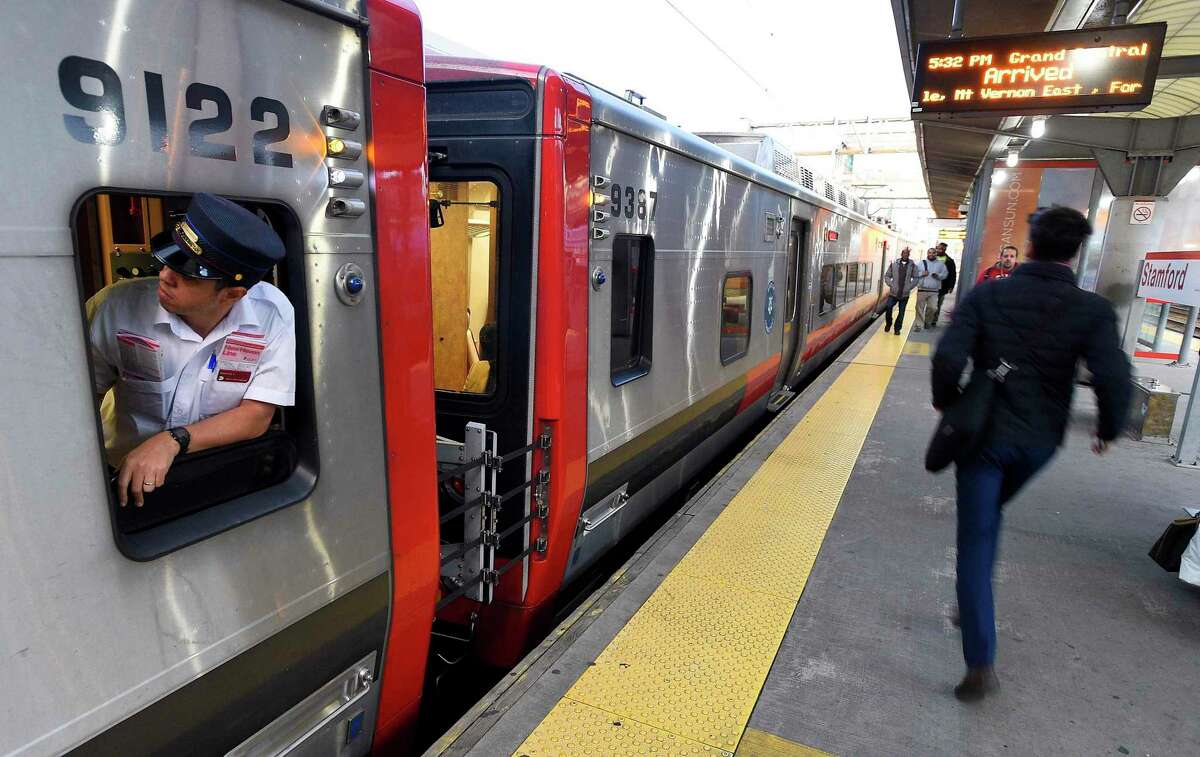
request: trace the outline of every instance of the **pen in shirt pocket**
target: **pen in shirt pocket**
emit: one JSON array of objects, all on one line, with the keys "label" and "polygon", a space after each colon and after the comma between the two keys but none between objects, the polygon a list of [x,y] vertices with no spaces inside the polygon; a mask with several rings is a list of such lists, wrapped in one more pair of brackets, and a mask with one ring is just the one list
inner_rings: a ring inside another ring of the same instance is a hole
[{"label": "pen in shirt pocket", "polygon": [[217,365],[217,357],[215,351],[209,354],[210,356],[206,364],[204,372],[200,379],[201,384],[206,384],[211,377],[212,374]]}]

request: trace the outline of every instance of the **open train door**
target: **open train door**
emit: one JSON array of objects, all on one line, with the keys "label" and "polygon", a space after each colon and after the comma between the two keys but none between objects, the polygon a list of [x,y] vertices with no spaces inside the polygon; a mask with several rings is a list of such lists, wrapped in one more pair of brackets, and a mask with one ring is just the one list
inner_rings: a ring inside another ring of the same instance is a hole
[{"label": "open train door", "polygon": [[[803,330],[800,308],[805,288],[804,251],[807,243],[808,221],[793,216],[788,236],[787,251],[787,292],[785,300],[782,352],[779,371],[785,385],[781,388],[786,392],[778,403],[781,407],[791,395],[786,383],[788,377],[795,375],[797,366],[793,365],[797,355],[797,349]],[[776,400],[773,396],[771,409],[777,409]]]}]

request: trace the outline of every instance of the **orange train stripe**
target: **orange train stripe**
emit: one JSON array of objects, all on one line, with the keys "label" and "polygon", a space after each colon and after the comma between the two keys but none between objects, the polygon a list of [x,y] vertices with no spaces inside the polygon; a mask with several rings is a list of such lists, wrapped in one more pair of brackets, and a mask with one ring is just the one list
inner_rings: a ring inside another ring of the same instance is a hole
[{"label": "orange train stripe", "polygon": [[745,379],[746,383],[742,400],[737,410],[738,415],[751,406],[772,388],[781,358],[781,353],[775,353],[768,358],[748,370]]}]

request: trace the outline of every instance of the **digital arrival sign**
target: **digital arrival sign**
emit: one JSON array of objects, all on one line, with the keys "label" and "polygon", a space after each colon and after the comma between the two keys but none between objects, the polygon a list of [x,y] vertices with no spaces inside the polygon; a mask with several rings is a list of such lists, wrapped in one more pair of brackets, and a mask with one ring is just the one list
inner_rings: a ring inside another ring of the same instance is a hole
[{"label": "digital arrival sign", "polygon": [[1053,32],[920,42],[911,103],[913,119],[935,119],[958,115],[1030,115],[1138,110],[1151,103],[1167,26],[1166,22]]}]

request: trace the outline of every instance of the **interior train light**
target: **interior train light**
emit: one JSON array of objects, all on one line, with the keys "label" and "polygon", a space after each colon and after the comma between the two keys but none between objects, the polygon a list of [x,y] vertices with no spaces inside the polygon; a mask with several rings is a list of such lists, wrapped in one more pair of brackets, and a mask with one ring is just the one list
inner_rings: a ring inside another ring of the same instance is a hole
[{"label": "interior train light", "polygon": [[1009,148],[1005,162],[1005,163],[1009,168],[1013,168],[1017,166],[1019,162],[1019,151],[1014,148]]},{"label": "interior train light", "polygon": [[1035,117],[1032,122],[1030,134],[1034,138],[1039,138],[1045,135],[1047,117]]},{"label": "interior train light", "polygon": [[366,205],[363,200],[355,198],[350,198],[338,197],[330,200],[327,206],[327,215],[334,217],[352,218],[363,215],[366,209]]},{"label": "interior train light", "polygon": [[1003,169],[998,169],[993,172],[993,183],[1003,182],[1007,180],[1007,172]]},{"label": "interior train light", "polygon": [[357,159],[361,153],[363,147],[360,143],[335,137],[329,137],[327,140],[327,157],[334,158],[352,160]]},{"label": "interior train light", "polygon": [[329,186],[341,188],[356,188],[361,186],[365,179],[363,172],[357,170],[344,168],[329,167]]},{"label": "interior train light", "polygon": [[335,106],[325,105],[322,111],[321,120],[325,125],[346,130],[356,130],[361,122],[361,115],[357,112]]}]

